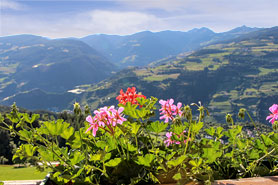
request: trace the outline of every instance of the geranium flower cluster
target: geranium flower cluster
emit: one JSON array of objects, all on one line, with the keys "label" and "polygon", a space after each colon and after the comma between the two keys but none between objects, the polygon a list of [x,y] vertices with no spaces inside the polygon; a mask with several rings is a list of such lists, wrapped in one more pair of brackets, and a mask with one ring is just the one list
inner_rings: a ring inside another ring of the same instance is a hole
[{"label": "geranium flower cluster", "polygon": [[[172,132],[167,132],[166,135],[167,139],[163,142],[165,143],[167,147],[173,144],[181,144],[181,142],[179,141],[177,141],[172,138],[173,134]],[[186,134],[186,131],[184,131],[179,135],[178,135],[174,133],[174,135],[178,137],[179,138],[184,135],[185,132]],[[184,140],[184,143],[187,143],[185,142],[190,141],[190,138],[187,140],[188,139]]]},{"label": "geranium flower cluster", "polygon": [[171,99],[166,101],[164,100],[160,100],[159,103],[160,103],[162,107],[162,108],[158,110],[162,112],[159,114],[163,116],[160,116],[160,119],[165,119],[166,124],[169,120],[173,120],[176,115],[182,116],[180,115],[182,115],[181,106],[182,108],[182,103],[178,102],[177,105],[173,105],[174,101],[175,100]]},{"label": "geranium flower cluster", "polygon": [[140,94],[137,94],[136,89],[135,87],[131,87],[133,88],[128,88],[126,92],[124,93],[122,89],[120,91],[120,95],[116,98],[119,102],[119,103],[124,105],[128,102],[131,102],[131,104],[138,104],[138,101],[135,99],[139,97],[146,99],[147,98],[143,95],[139,93]]},{"label": "geranium flower cluster", "polygon": [[273,104],[269,109],[269,111],[273,114],[271,114],[268,116],[267,116],[266,120],[270,120],[268,121],[271,122],[273,124],[277,119],[278,121],[278,105],[277,104]]},{"label": "geranium flower cluster", "polygon": [[94,137],[96,136],[96,133],[99,128],[100,128],[108,132],[112,135],[114,134],[114,127],[118,124],[122,124],[122,123],[127,120],[122,116],[121,112],[122,113],[124,109],[123,107],[120,107],[118,110],[113,106],[109,107],[104,107],[94,111],[95,116],[93,118],[91,115],[87,116],[86,121],[89,122],[90,126],[87,130],[86,132],[90,132],[88,131],[93,130],[92,132]]}]

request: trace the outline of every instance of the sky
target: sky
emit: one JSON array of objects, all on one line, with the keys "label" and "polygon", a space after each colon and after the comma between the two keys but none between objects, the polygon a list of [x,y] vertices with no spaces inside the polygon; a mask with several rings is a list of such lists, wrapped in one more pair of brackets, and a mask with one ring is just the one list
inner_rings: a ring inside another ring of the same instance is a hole
[{"label": "sky", "polygon": [[148,30],[155,32],[166,30],[188,31],[194,28],[206,27],[216,32],[224,32],[243,25],[251,27],[269,27],[278,26],[278,0],[84,0],[4,0],[0,0],[0,36],[23,34],[30,34],[43,36],[51,38],[78,37],[78,38],[93,34],[105,34],[126,35]]}]

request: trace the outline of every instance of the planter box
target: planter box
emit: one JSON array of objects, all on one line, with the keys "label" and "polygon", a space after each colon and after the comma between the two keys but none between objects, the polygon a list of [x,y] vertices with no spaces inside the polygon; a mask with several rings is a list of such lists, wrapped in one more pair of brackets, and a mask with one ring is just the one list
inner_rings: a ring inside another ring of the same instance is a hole
[{"label": "planter box", "polygon": [[278,176],[266,176],[264,177],[245,178],[241,179],[225,180],[218,180],[212,183],[212,185],[278,185]]},{"label": "planter box", "polygon": [[[212,183],[212,185],[278,185],[278,176],[267,176],[263,177],[259,177],[247,178],[240,179],[222,180],[218,180]],[[185,184],[187,185],[199,185],[201,184],[191,182],[193,183],[191,183]],[[163,185],[175,185],[175,183],[171,183],[169,184],[160,184]]]},{"label": "planter box", "polygon": [[[212,183],[212,185],[278,185],[278,176],[267,176],[265,177],[244,178],[242,179],[224,180],[218,180]],[[24,181],[4,181],[4,185],[37,185],[41,183],[41,180],[26,181],[22,180]],[[171,183],[169,184],[160,184],[163,185],[175,185],[175,183]],[[196,183],[189,183],[185,185],[196,185]]]},{"label": "planter box", "polygon": [[3,181],[4,183],[4,185],[39,185],[41,182],[41,180],[17,180],[15,181]]}]

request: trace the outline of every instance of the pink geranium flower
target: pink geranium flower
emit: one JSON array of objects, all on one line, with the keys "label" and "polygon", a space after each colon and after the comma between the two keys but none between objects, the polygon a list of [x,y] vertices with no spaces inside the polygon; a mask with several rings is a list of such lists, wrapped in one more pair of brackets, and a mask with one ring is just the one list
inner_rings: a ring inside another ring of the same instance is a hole
[{"label": "pink geranium flower", "polygon": [[167,147],[173,143],[173,140],[171,139],[172,135],[172,132],[167,132],[166,135],[167,139],[163,142],[165,143]]},{"label": "pink geranium flower", "polygon": [[161,109],[158,110],[162,112],[159,114],[163,116],[160,116],[160,119],[165,119],[166,124],[168,121],[169,123],[169,119],[172,120],[175,118],[173,117],[177,115],[181,116],[182,115],[181,106],[182,108],[182,103],[179,102],[177,105],[177,106],[173,104],[174,102],[174,100],[172,99],[168,99],[167,101],[163,100],[160,100],[159,102],[161,105]]},{"label": "pink geranium flower", "polygon": [[97,132],[99,126],[90,115],[88,117],[87,115],[86,121],[89,122],[90,126],[86,131],[86,133],[93,129],[93,136],[95,137],[96,136],[96,132]]},{"label": "pink geranium flower", "polygon": [[[176,137],[181,138],[186,132],[187,131],[183,131],[182,133],[178,135],[174,133],[170,132],[167,132],[166,135],[167,138],[164,142],[168,148],[171,144],[176,144],[178,145],[182,143],[179,141],[177,141],[173,139],[172,138],[173,135],[178,136]],[[185,139],[184,142],[185,144],[186,142],[192,140],[189,138],[187,139]]]},{"label": "pink geranium flower", "polygon": [[111,121],[113,126],[116,126],[116,124],[121,124],[125,121],[127,120],[123,117],[122,116],[121,112],[122,113],[124,109],[125,108],[121,107],[117,110],[113,107],[115,106],[111,106],[109,109],[109,110],[112,114],[111,119],[112,117]]},{"label": "pink geranium flower", "polygon": [[182,104],[183,103],[179,102],[176,107],[175,114],[176,115],[182,116],[180,115],[182,115],[181,106],[182,108]]},{"label": "pink geranium flower", "polygon": [[273,104],[269,109],[269,111],[273,114],[271,114],[268,116],[267,116],[266,120],[270,120],[268,121],[271,122],[273,125],[274,121],[278,120],[278,105],[277,104]]},{"label": "pink geranium flower", "polygon": [[93,136],[96,136],[96,133],[99,128],[100,128],[108,132],[113,135],[115,131],[115,129],[114,127],[118,124],[122,124],[122,123],[127,120],[122,116],[122,113],[124,109],[123,107],[120,107],[118,110],[113,106],[109,107],[104,107],[94,111],[95,116],[94,117],[90,116],[87,117],[86,120],[90,125],[86,132],[87,132],[93,129]]}]

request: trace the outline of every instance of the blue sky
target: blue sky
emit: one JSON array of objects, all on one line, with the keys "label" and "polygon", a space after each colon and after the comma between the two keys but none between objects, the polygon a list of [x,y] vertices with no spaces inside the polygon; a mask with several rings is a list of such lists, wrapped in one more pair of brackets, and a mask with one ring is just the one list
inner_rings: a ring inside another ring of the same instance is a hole
[{"label": "blue sky", "polygon": [[135,33],[141,31],[148,30],[156,32],[163,30],[174,30],[187,31],[194,28],[207,27],[216,32],[222,32],[244,25],[252,27],[269,27],[278,26],[278,0],[97,0],[88,0],[84,1],[72,0],[6,0],[0,0],[0,36],[20,34],[31,34],[44,36],[52,38],[73,37],[82,37],[87,35],[100,33],[124,35]]}]

